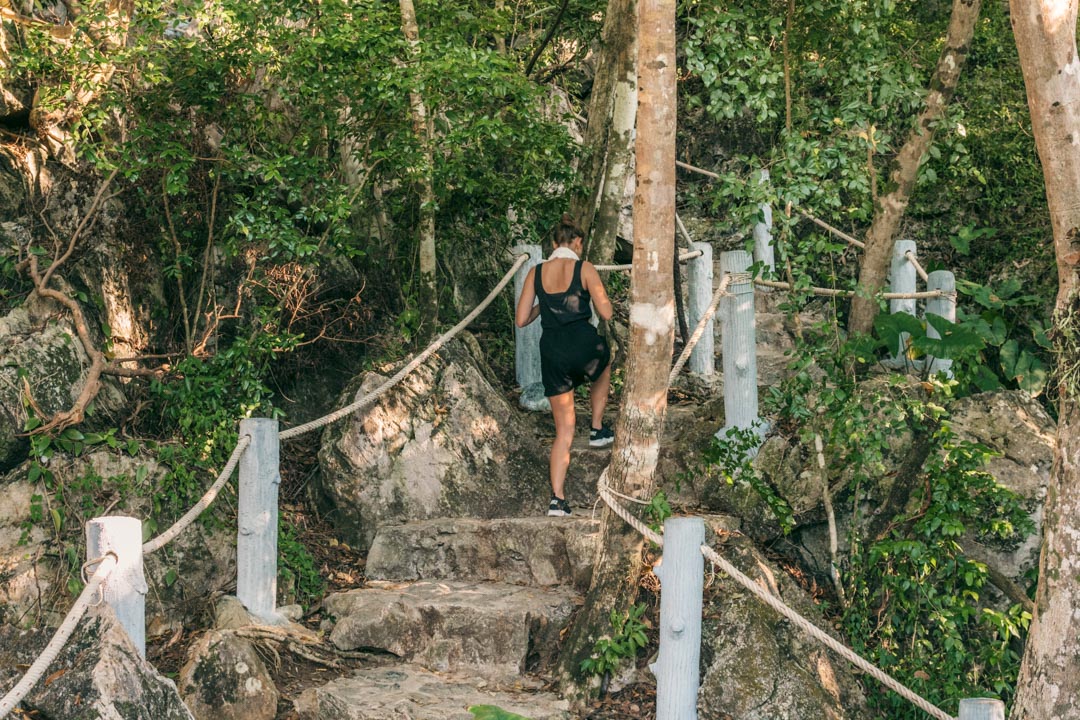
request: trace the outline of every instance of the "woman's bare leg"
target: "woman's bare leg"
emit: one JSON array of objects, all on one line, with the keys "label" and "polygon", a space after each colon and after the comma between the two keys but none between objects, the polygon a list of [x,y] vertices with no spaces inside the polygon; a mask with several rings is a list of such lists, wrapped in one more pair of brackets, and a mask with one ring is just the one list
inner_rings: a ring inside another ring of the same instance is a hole
[{"label": "woman's bare leg", "polygon": [[591,384],[590,391],[590,400],[592,416],[591,421],[591,428],[598,429],[602,427],[603,417],[608,399],[610,383],[611,367],[610,362],[600,376]]},{"label": "woman's bare leg", "polygon": [[564,499],[565,481],[570,460],[570,450],[573,439],[575,427],[575,416],[574,395],[572,391],[549,397],[556,430],[556,437],[552,446],[550,458],[550,479],[553,496]]}]

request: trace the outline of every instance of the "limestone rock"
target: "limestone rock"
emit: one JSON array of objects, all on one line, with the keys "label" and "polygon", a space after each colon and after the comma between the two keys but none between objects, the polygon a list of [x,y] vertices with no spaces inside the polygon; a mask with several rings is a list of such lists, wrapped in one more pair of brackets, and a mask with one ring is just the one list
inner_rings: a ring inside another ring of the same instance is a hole
[{"label": "limestone rock", "polygon": [[[48,720],[193,720],[192,716],[182,702],[172,681],[159,675],[153,666],[139,655],[109,609],[106,605],[96,611],[94,617],[85,617],[58,657],[45,672],[48,683],[39,682],[23,702],[24,707],[37,713],[33,717]],[[9,626],[0,626],[0,692],[7,692],[21,677],[24,665],[33,661],[51,637],[52,631],[30,630],[21,632]]]},{"label": "limestone rock", "polygon": [[490,678],[513,678],[537,664],[546,666],[554,657],[560,634],[574,608],[573,596],[565,589],[540,589],[489,583],[466,583],[447,581],[397,584],[374,582],[368,587],[329,596],[324,602],[325,613],[337,619],[329,638],[340,649],[374,648],[384,650],[429,669],[443,672],[467,668],[472,674]]},{"label": "limestone rock", "polygon": [[[27,417],[24,405],[25,386],[29,386],[33,398],[43,413],[50,414],[69,409],[81,391],[91,364],[71,325],[65,321],[52,319],[53,304],[32,300],[0,318],[0,471],[10,469],[25,458],[28,441],[22,434]],[[96,403],[99,412],[107,413],[122,407],[125,399],[112,381],[106,378]]]},{"label": "limestone rock", "polygon": [[535,586],[573,585],[580,591],[586,591],[591,578],[593,558],[599,523],[586,517],[559,518],[538,517],[533,518],[480,520],[464,518],[439,519],[382,527],[376,536],[369,553],[365,572],[369,579],[406,581],[423,579],[434,580],[482,581]]},{"label": "limestone rock", "polygon": [[[819,644],[729,578],[723,578],[719,589],[712,593],[704,614],[702,661],[706,669],[699,694],[698,707],[700,720],[801,720],[806,718],[829,720],[858,720],[874,717],[868,710],[860,687],[846,664],[835,658]],[[774,566],[744,537],[734,536],[717,549],[730,561],[750,577],[768,588],[805,617],[827,631],[828,627],[811,600],[785,573]]]},{"label": "limestone rock", "polygon": [[278,693],[266,667],[251,642],[228,631],[211,630],[201,637],[189,651],[188,659],[181,671],[179,681],[180,693],[196,720],[273,720],[277,711]]},{"label": "limestone rock", "polygon": [[45,598],[53,587],[54,563],[48,554],[50,537],[44,525],[33,525],[24,529],[24,524],[30,517],[32,498],[41,491],[34,484],[10,477],[0,478],[0,623],[35,626],[46,620],[41,614]]},{"label": "limestone rock", "polygon": [[[507,517],[535,514],[548,500],[547,463],[537,443],[522,441],[534,437],[502,395],[492,387],[465,344],[454,340],[368,409],[326,429],[320,454],[324,492],[335,508],[333,518],[353,546],[366,550],[381,524],[450,516]],[[385,380],[380,375],[368,374],[344,394],[342,404],[366,393]]]},{"label": "limestone rock", "polygon": [[321,687],[305,691],[294,704],[300,720],[387,720],[391,718],[403,720],[476,720],[467,708],[482,705],[493,706],[535,720],[570,720],[568,703],[548,693],[499,690],[478,687],[475,681],[438,675],[413,666],[398,665],[391,667],[365,668],[350,677],[336,679]]}]

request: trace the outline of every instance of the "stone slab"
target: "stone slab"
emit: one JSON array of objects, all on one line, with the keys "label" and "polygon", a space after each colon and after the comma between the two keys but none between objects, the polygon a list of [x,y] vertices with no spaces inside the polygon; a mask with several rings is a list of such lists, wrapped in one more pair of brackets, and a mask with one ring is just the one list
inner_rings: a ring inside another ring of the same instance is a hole
[{"label": "stone slab", "polygon": [[414,666],[396,664],[395,666],[363,669],[351,677],[337,679],[321,687],[307,690],[295,702],[296,711],[302,720],[475,720],[467,708],[479,705],[495,706],[533,720],[567,720],[571,717],[568,703],[548,693],[500,690],[478,687],[475,682],[435,674]]},{"label": "stone slab", "polygon": [[583,592],[589,584],[600,523],[587,517],[553,518],[542,516],[531,518],[511,518],[487,520],[462,518],[439,519],[380,527],[367,558],[366,572],[368,579],[410,581],[423,579],[497,582],[541,587],[559,585],[571,585]]},{"label": "stone slab", "polygon": [[524,671],[547,668],[555,658],[560,634],[576,605],[572,591],[564,588],[542,589],[494,583],[468,583],[450,581],[403,583],[372,582],[368,587],[329,596],[324,603],[325,611],[336,620],[329,638],[340,650],[379,649],[434,671],[468,670],[473,675],[491,679],[515,677]]}]

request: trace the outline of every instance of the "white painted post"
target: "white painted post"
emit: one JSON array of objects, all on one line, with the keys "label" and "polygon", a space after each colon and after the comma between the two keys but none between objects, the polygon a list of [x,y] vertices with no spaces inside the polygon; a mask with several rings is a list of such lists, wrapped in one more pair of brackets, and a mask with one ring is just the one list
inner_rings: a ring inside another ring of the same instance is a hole
[{"label": "white painted post", "polygon": [[[772,207],[767,203],[763,203],[758,207],[762,219],[753,226],[754,248],[754,261],[761,264],[771,278],[775,273],[775,257],[772,233],[773,225]],[[764,185],[768,183],[770,177],[768,169],[762,169],[759,176],[759,184]]]},{"label": "white painted post", "polygon": [[[722,335],[723,375],[726,425],[715,436],[724,440],[729,429],[754,429],[762,439],[768,427],[758,416],[758,401],[755,322],[754,311],[754,288],[752,280],[747,274],[751,264],[751,256],[745,251],[721,252],[721,272],[743,276],[732,280],[728,287],[729,295],[722,298],[721,307],[723,328]],[[756,454],[756,446],[750,452]]]},{"label": "white painted post", "polygon": [[[688,328],[696,328],[701,319],[707,312],[712,301],[713,287],[713,257],[711,244],[704,242],[690,242],[690,249],[700,251],[701,255],[688,261]],[[701,337],[691,353],[688,364],[691,372],[711,377],[715,373],[714,342],[714,318],[709,318]]]},{"label": "white painted post", "polygon": [[656,720],[694,720],[697,716],[704,571],[704,560],[701,550],[705,537],[702,517],[668,518],[664,526],[664,547],[662,561],[655,571],[661,582],[660,639],[658,660],[650,667],[657,679]]},{"label": "white painted post", "polygon": [[[939,270],[928,273],[927,290],[931,291],[938,290],[948,293],[948,296],[928,298],[925,310],[926,314],[932,314],[940,316],[955,324],[956,318],[956,284],[953,272]],[[949,378],[953,377],[951,359],[930,357],[929,375],[943,373]],[[931,338],[940,338],[940,334],[927,322],[927,336]]]},{"label": "white painted post", "polygon": [[[539,319],[524,328],[515,328],[515,362],[516,380],[522,391],[521,404],[528,409],[540,410],[545,399],[541,378],[540,344],[541,328]],[[522,293],[529,270],[543,261],[543,252],[540,245],[532,244],[516,245],[511,252],[515,258],[526,252],[531,258],[515,273],[514,286],[515,306]]]},{"label": "white painted post", "polygon": [[253,616],[270,623],[280,622],[276,612],[278,513],[278,488],[280,483],[278,421],[273,419],[251,418],[240,421],[240,435],[250,435],[251,443],[241,457],[239,465],[238,529],[237,550],[237,597]]},{"label": "white painted post", "polygon": [[127,633],[141,657],[145,657],[145,596],[148,588],[143,574],[142,523],[138,518],[113,516],[93,518],[86,524],[87,561],[99,559],[111,552],[117,554],[117,566],[101,586],[102,599],[114,612],[118,621]]},{"label": "white painted post", "polygon": [[[897,240],[894,245],[890,273],[890,290],[895,293],[914,293],[916,289],[917,273],[915,268],[906,256],[906,252],[916,253],[916,242],[909,240]],[[903,333],[894,356],[891,361],[884,364],[896,368],[904,368],[907,363],[907,342],[909,337],[908,333]],[[916,313],[916,299],[890,299],[890,313],[902,312],[914,317]]]},{"label": "white painted post", "polygon": [[958,720],[1005,720],[1005,707],[1003,702],[999,700],[986,698],[962,699],[959,705],[959,713]]}]

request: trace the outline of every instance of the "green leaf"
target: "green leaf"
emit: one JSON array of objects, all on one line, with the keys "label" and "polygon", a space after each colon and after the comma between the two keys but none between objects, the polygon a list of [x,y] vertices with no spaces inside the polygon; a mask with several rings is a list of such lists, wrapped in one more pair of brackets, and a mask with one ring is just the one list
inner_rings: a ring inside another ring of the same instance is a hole
[{"label": "green leaf", "polygon": [[171,569],[164,575],[164,582],[167,587],[171,587],[176,582],[178,578],[178,574],[175,569]]},{"label": "green leaf", "polygon": [[62,517],[57,509],[54,508],[50,509],[50,513],[55,533],[59,535],[63,525],[63,521]]},{"label": "green leaf", "polygon": [[145,480],[148,474],[148,467],[145,465],[140,465],[136,473],[136,484],[142,484]]},{"label": "green leaf", "polygon": [[476,720],[529,720],[529,718],[506,711],[496,706],[490,705],[475,705],[468,708],[469,712],[473,714]]},{"label": "green leaf", "polygon": [[895,354],[900,347],[902,339],[923,337],[925,336],[925,330],[921,322],[912,315],[901,312],[887,314],[879,314],[875,319],[874,324],[877,335],[889,352]]}]

